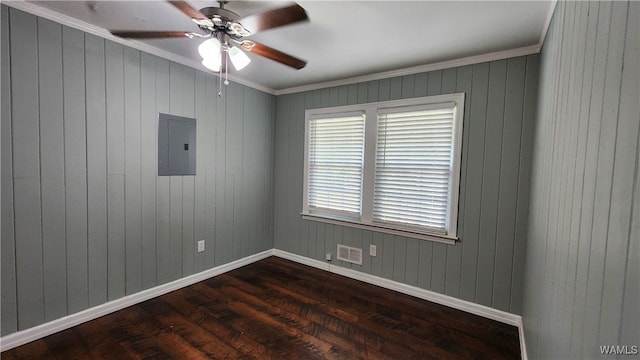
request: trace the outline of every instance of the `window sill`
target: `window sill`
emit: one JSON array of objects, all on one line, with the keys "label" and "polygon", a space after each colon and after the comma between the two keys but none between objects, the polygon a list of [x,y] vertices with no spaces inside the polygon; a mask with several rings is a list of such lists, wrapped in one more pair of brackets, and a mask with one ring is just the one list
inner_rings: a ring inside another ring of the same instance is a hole
[{"label": "window sill", "polygon": [[375,225],[362,223],[351,221],[332,218],[317,215],[301,213],[303,219],[307,220],[351,227],[361,229],[408,237],[417,239],[430,241],[453,245],[458,241],[458,237],[451,237],[443,235],[420,233],[406,230],[397,229]]}]

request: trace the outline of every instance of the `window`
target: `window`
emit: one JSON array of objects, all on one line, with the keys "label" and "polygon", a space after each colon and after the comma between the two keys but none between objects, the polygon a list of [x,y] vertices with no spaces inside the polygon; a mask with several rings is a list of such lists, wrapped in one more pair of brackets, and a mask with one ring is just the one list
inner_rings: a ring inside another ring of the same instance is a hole
[{"label": "window", "polygon": [[363,228],[406,236],[454,244],[457,237],[456,233],[464,94],[454,94],[331,108],[306,110],[304,187],[302,216],[307,219]]},{"label": "window", "polygon": [[358,217],[361,211],[361,202],[364,152],[364,113],[352,115],[338,115],[334,117],[313,119],[309,124],[309,134],[308,141],[309,145],[308,162],[309,173],[308,200],[309,211],[316,212],[326,211],[354,218]]}]

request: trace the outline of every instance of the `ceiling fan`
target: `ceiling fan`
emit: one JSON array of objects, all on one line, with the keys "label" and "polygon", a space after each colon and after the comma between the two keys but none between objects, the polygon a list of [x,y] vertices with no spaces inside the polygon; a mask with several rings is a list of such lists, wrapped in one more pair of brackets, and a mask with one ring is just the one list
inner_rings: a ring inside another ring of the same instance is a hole
[{"label": "ceiling fan", "polygon": [[199,28],[200,32],[172,31],[110,31],[113,35],[124,38],[139,39],[180,38],[185,37],[191,39],[208,39],[201,43],[198,50],[203,59],[202,64],[213,71],[227,73],[227,63],[230,59],[237,71],[243,68],[251,61],[244,51],[250,52],[296,69],[301,69],[306,66],[306,61],[246,38],[259,32],[307,20],[308,16],[303,8],[296,4],[244,17],[224,8],[224,5],[229,1],[218,1],[221,7],[207,7],[197,10],[184,1],[167,1],[190,18]]}]

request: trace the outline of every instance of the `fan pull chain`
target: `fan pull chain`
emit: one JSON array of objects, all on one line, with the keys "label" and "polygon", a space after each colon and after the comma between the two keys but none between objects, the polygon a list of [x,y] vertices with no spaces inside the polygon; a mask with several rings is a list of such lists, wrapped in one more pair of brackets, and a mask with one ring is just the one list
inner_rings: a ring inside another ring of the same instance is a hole
[{"label": "fan pull chain", "polygon": [[[218,90],[219,88],[218,95],[220,97],[222,97],[222,75],[223,74],[219,73],[219,83]],[[223,52],[222,53],[221,51],[220,56],[223,56]]]},{"label": "fan pull chain", "polygon": [[226,50],[224,51],[225,55],[224,57],[225,61],[225,79],[224,84],[227,85],[229,84],[228,77],[228,58],[229,60],[228,50]]}]

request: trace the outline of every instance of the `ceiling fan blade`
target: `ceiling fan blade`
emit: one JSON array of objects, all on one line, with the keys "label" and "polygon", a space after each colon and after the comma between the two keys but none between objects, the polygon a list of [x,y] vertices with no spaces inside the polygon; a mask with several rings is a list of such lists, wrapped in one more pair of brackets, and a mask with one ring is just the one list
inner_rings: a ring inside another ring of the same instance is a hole
[{"label": "ceiling fan blade", "polygon": [[266,30],[306,20],[308,19],[306,12],[303,8],[296,4],[290,6],[272,10],[258,14],[250,15],[239,20],[243,27],[253,34]]},{"label": "ceiling fan blade", "polygon": [[177,8],[182,12],[193,20],[196,24],[200,25],[209,26],[213,26],[213,22],[207,17],[199,11],[190,6],[187,2],[183,1],[167,1]]},{"label": "ceiling fan blade", "polygon": [[124,38],[141,39],[166,38],[175,38],[188,37],[188,34],[191,34],[191,32],[179,31],[110,31],[113,35]]},{"label": "ceiling fan blade", "polygon": [[252,41],[255,45],[248,50],[256,54],[299,70],[306,66],[306,61],[297,58],[272,48],[262,44],[258,43]]}]

